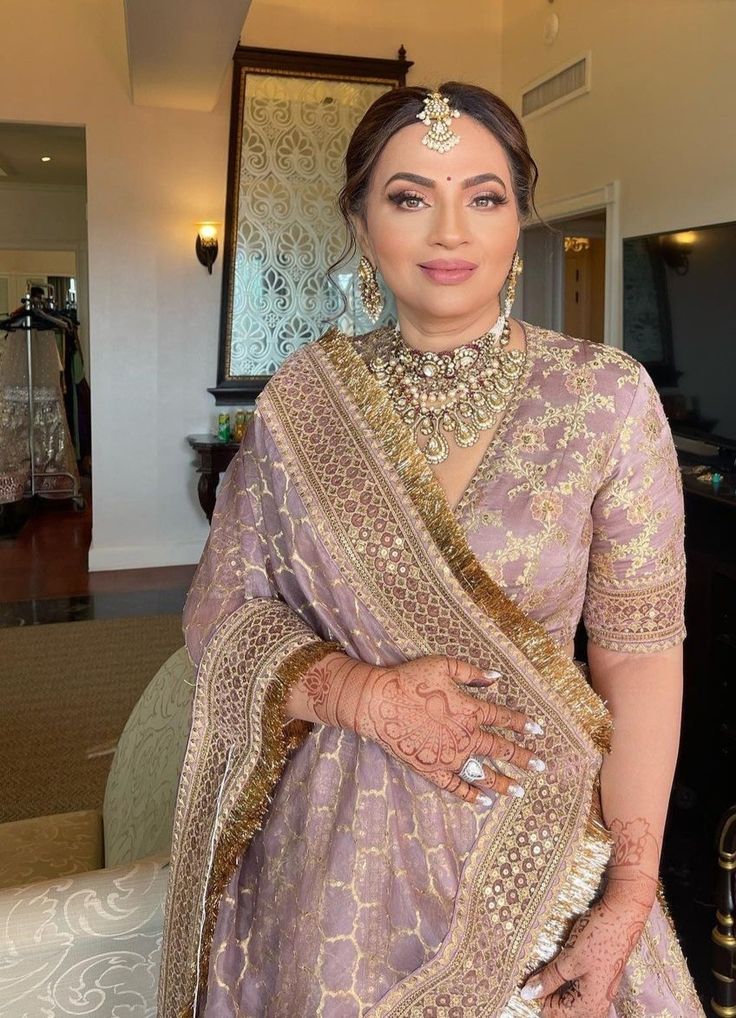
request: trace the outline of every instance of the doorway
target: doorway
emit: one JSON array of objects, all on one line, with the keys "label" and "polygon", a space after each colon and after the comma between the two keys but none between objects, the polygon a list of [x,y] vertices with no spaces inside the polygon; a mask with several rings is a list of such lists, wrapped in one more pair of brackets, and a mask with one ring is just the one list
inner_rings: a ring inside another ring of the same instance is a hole
[{"label": "doorway", "polygon": [[525,316],[535,324],[543,325],[575,337],[597,342],[604,341],[605,306],[606,214],[601,211],[552,223],[551,227],[535,226],[526,231],[524,248],[526,268],[531,269],[534,277],[530,282],[528,304],[525,299]]},{"label": "doorway", "polygon": [[540,211],[542,222],[533,223],[522,232],[520,244],[524,265],[518,305],[520,314],[529,322],[579,338],[621,347],[621,241],[619,225],[618,184],[614,182],[599,190],[543,206]]},{"label": "doorway", "polygon": [[5,579],[2,600],[12,601],[56,596],[59,579],[87,570],[87,554],[91,538],[91,432],[87,282],[86,149],[84,128],[0,122],[0,568]]}]

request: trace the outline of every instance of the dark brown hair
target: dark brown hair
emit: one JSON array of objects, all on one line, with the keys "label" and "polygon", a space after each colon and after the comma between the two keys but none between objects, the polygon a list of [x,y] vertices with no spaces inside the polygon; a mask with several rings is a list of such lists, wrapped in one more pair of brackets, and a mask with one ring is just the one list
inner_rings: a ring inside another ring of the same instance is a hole
[{"label": "dark brown hair", "polygon": [[[392,136],[404,127],[417,123],[417,115],[423,108],[424,100],[433,90],[423,86],[409,86],[393,89],[383,94],[371,105],[353,132],[345,157],[346,179],[338,198],[338,205],[348,229],[348,240],[340,258],[332,268],[349,258],[355,250],[356,239],[351,217],[363,215],[366,197],[375,165],[383,149]],[[449,99],[452,107],[472,117],[488,129],[502,146],[509,162],[513,189],[521,221],[527,220],[534,209],[534,192],[538,177],[538,168],[530,153],[524,128],[510,107],[495,94],[479,86],[450,81],[440,85],[437,91]]]}]

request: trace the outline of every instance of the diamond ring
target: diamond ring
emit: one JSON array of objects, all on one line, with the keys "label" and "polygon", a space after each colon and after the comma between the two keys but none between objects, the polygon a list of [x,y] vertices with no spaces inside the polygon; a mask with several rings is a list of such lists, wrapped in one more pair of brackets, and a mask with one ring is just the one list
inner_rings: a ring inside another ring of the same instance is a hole
[{"label": "diamond ring", "polygon": [[476,757],[470,756],[465,763],[459,772],[460,777],[464,780],[470,783],[483,779],[484,775],[484,770],[482,762]]}]

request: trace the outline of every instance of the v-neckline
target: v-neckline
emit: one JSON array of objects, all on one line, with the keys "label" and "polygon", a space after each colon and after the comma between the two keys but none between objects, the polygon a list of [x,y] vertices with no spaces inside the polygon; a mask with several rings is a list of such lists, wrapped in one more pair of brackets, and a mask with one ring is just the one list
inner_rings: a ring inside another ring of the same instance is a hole
[{"label": "v-neckline", "polygon": [[[454,507],[450,505],[445,490],[419,447],[414,440],[413,434],[390,402],[386,410],[395,425],[400,425],[411,437],[412,444],[422,462],[430,472],[448,510],[455,520],[459,520],[480,482],[491,474],[491,467],[497,459],[497,451],[503,436],[516,415],[519,406],[525,394],[531,373],[538,354],[536,327],[524,321],[516,319],[524,332],[525,340],[525,357],[524,366],[513,394],[503,411],[499,424],[488,446],[481,457],[473,473]],[[358,354],[360,361],[367,375],[377,387],[381,388],[370,371],[365,357]],[[338,329],[337,331],[355,348],[352,340]]]},{"label": "v-neckline", "polygon": [[536,356],[536,334],[534,326],[521,320],[517,320],[524,333],[525,341],[525,358],[524,367],[513,394],[503,411],[498,426],[454,507],[447,503],[454,517],[459,521],[474,494],[479,483],[489,475],[492,464],[496,463],[498,450],[501,440],[517,413],[520,404],[525,394]]}]

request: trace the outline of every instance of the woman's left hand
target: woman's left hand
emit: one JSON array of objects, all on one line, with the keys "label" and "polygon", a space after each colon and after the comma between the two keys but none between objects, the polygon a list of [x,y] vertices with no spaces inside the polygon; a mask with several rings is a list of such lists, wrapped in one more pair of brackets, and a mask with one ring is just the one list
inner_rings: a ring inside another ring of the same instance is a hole
[{"label": "woman's left hand", "polygon": [[652,905],[643,907],[640,895],[613,894],[604,896],[576,921],[565,945],[554,959],[527,980],[520,994],[526,1000],[543,1000],[542,1018],[562,1015],[571,1018],[608,1018],[626,963],[644,928]]}]

